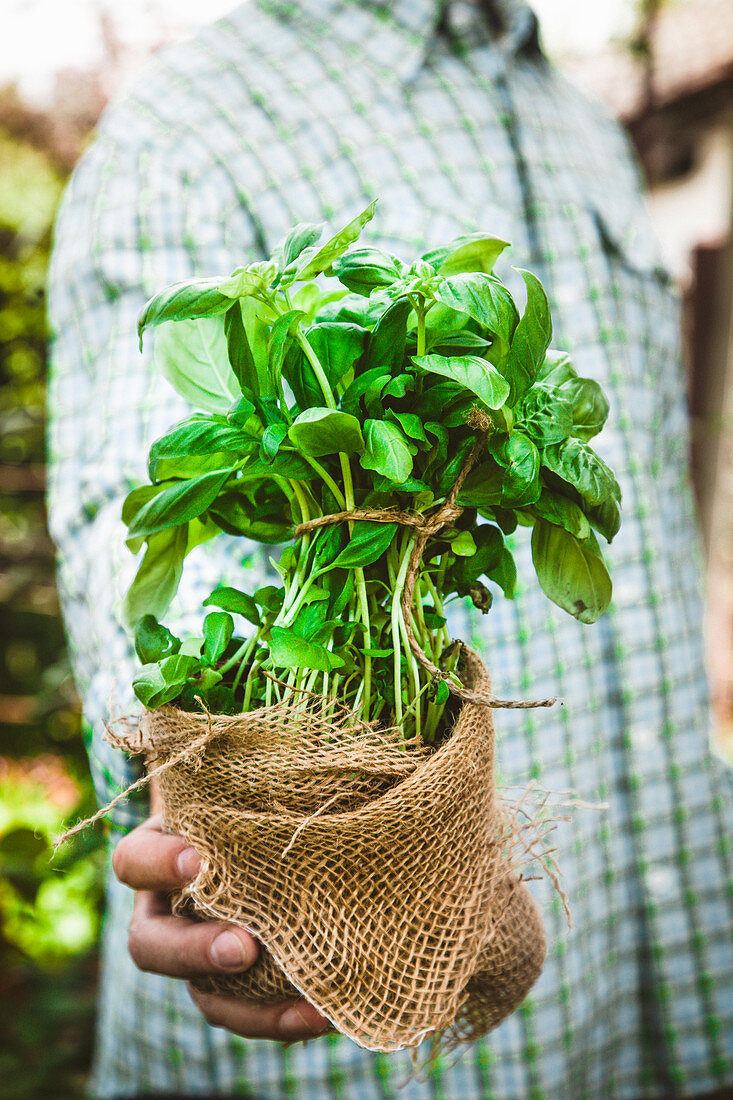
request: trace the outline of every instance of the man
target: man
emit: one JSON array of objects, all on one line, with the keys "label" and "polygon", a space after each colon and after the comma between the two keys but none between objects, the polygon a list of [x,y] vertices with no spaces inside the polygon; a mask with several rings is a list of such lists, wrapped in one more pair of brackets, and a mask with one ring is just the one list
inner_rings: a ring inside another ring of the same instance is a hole
[{"label": "man", "polygon": [[[144,300],[170,281],[221,272],[265,255],[295,221],[344,222],[377,195],[381,204],[364,238],[408,257],[477,229],[512,241],[511,263],[535,270],[549,289],[555,322],[555,345],[569,349],[581,374],[597,378],[611,398],[611,417],[597,444],[624,487],[624,523],[607,556],[616,587],[612,610],[591,628],[562,616],[529,584],[479,622],[460,606],[451,631],[482,649],[500,694],[562,695],[566,705],[551,712],[501,712],[499,764],[505,778],[608,803],[604,812],[580,810],[557,833],[558,854],[575,919],[569,932],[548,883],[532,883],[545,911],[550,948],[544,973],[521,1009],[458,1061],[404,1087],[403,1097],[587,1100],[708,1095],[732,1082],[733,966],[728,905],[730,776],[707,752],[709,712],[702,653],[699,562],[686,461],[686,425],[675,307],[640,200],[637,178],[619,130],[552,72],[539,49],[535,17],[521,0],[250,0],[192,40],[162,53],[127,97],[108,112],[75,175],[61,211],[51,281],[51,313],[55,334],[51,391],[51,526],[60,549],[60,583],[90,738],[90,758],[100,797],[105,800],[135,777],[129,762],[100,739],[111,695],[118,715],[136,709],[130,691],[134,660],[118,607],[135,566],[125,547],[119,504],[131,485],[144,480],[147,445],[188,411],[136,348],[135,321]],[[197,857],[180,838],[165,837],[154,818],[119,842],[108,898],[93,1094],[111,1098],[155,1093],[356,1098],[393,1096],[408,1067],[407,1056],[376,1056],[331,1033],[297,1048],[276,1041],[315,1035],[328,1024],[306,1003],[269,1009],[221,998],[191,998],[181,977],[251,965],[258,945],[243,930],[171,918],[165,894],[195,873]],[[257,547],[244,563],[224,537],[191,555],[174,610],[184,628],[209,587],[266,568]],[[115,840],[150,811],[137,801],[114,814]],[[527,539],[515,539],[520,578],[532,579]],[[135,895],[130,958],[125,945]]]}]

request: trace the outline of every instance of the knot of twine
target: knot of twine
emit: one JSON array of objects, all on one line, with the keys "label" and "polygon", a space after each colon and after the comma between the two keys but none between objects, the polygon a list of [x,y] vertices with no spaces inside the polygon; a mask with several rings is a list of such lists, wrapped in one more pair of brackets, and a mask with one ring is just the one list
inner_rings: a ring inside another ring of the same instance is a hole
[{"label": "knot of twine", "polygon": [[412,610],[414,589],[426,544],[430,538],[461,515],[464,509],[456,503],[463,483],[478,459],[487,439],[491,424],[487,415],[474,408],[467,423],[477,430],[477,437],[444,503],[433,512],[424,514],[411,513],[395,509],[360,509],[344,510],[302,522],[293,528],[296,538],[320,527],[354,521],[386,523],[393,523],[414,528],[417,534],[413,544],[401,600],[401,608],[409,644],[416,659],[435,679],[445,682],[450,692],[463,701],[493,708],[518,709],[547,708],[558,702],[556,697],[539,700],[503,700],[491,695],[485,695],[470,691],[457,684],[450,676],[431,662],[418,643],[412,624]]}]

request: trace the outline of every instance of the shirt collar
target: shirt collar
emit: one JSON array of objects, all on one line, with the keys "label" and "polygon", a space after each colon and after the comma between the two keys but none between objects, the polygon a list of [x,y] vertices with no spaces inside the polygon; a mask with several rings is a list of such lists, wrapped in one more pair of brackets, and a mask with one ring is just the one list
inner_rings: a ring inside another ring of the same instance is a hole
[{"label": "shirt collar", "polygon": [[401,81],[408,81],[414,77],[423,64],[431,42],[439,29],[457,42],[470,46],[491,43],[505,55],[539,54],[538,26],[535,14],[524,0],[294,0],[260,0],[260,5],[273,14],[296,22],[301,18],[311,21],[321,33],[342,41],[348,50],[357,49],[376,65],[388,71]]}]

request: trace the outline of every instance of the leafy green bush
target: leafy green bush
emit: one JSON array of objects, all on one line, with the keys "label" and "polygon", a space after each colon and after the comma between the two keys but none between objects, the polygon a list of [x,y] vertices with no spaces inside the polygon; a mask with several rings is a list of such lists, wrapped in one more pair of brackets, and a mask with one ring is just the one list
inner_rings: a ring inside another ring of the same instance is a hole
[{"label": "leafy green bush", "polygon": [[0,131],[0,504],[0,917],[0,969],[4,1006],[0,1028],[0,1072],[5,1096],[51,1095],[60,1098],[81,1096],[90,1053],[94,991],[94,947],[98,936],[102,897],[100,836],[93,834],[52,861],[52,839],[66,818],[86,814],[94,804],[82,738],[79,706],[73,688],[54,581],[53,551],[46,529],[44,503],[44,415],[47,339],[44,292],[52,223],[64,182],[48,154]]}]

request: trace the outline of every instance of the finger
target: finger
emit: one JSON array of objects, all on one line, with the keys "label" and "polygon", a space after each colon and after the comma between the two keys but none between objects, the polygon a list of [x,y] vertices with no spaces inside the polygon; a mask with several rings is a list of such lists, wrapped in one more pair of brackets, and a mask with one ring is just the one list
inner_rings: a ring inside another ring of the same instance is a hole
[{"label": "finger", "polygon": [[182,837],[169,835],[162,832],[160,815],[155,815],[121,839],[115,850],[112,861],[115,874],[120,881],[136,890],[173,891],[194,878],[200,867],[200,856]]},{"label": "finger", "polygon": [[189,986],[189,992],[210,1026],[224,1028],[245,1038],[263,1038],[290,1042],[310,1039],[330,1029],[330,1022],[305,1000],[274,1005],[261,1005],[241,998],[202,993]]},{"label": "finger", "polygon": [[142,970],[174,977],[190,977],[203,974],[227,972],[242,972],[254,964],[258,953],[258,942],[245,930],[237,926],[217,921],[200,922],[174,916],[161,910],[161,896],[142,890],[137,896],[135,908],[129,930],[128,950],[137,967]]}]

